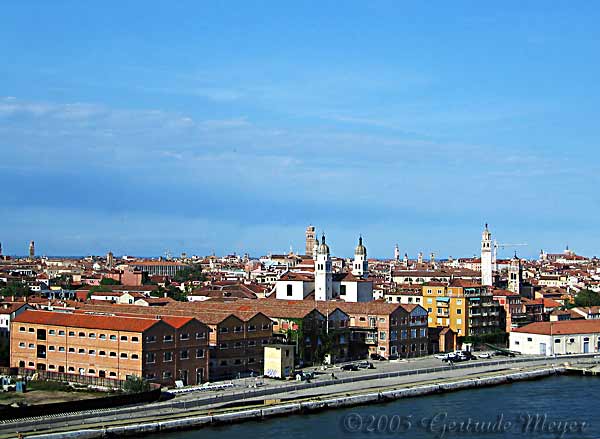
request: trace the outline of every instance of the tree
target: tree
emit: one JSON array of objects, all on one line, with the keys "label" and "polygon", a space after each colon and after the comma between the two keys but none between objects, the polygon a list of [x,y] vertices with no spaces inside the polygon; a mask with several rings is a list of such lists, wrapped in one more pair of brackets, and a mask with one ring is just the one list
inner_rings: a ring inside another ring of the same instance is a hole
[{"label": "tree", "polygon": [[120,282],[114,279],[110,278],[102,278],[100,282],[100,285],[120,285]]},{"label": "tree", "polygon": [[142,378],[134,375],[130,376],[129,375],[123,385],[123,391],[130,393],[138,393],[148,391],[150,387],[148,382]]},{"label": "tree", "polygon": [[172,285],[168,285],[165,287],[159,286],[152,296],[159,297],[163,297],[166,292],[167,297],[169,297],[177,301],[188,302],[187,294],[179,289],[178,287]]},{"label": "tree", "polygon": [[24,283],[12,281],[7,284],[3,287],[0,288],[0,295],[4,296],[8,296],[25,297],[29,296],[31,293],[30,289]]},{"label": "tree", "polygon": [[583,289],[576,295],[575,300],[575,305],[581,307],[600,306],[600,294],[588,289]]},{"label": "tree", "polygon": [[200,265],[196,264],[197,265],[190,266],[178,271],[173,277],[173,280],[181,283],[189,281],[204,281],[205,277],[202,273],[202,269]]},{"label": "tree", "polygon": [[64,289],[71,289],[72,287],[72,280],[71,276],[63,274],[61,274],[61,275],[52,279],[51,280],[51,284],[58,286],[59,286]]}]

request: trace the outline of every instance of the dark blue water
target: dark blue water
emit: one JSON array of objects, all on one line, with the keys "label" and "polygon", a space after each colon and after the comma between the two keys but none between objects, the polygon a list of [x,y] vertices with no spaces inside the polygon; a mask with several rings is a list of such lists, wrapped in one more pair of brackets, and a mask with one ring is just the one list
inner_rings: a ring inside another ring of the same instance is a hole
[{"label": "dark blue water", "polygon": [[498,386],[416,398],[399,400],[384,404],[375,404],[348,409],[324,411],[316,414],[291,416],[161,435],[168,439],[220,439],[275,438],[279,439],[311,437],[316,438],[335,438],[404,437],[421,439],[448,438],[498,439],[503,438],[600,438],[600,404],[597,396],[600,389],[600,377],[591,377],[562,376]]}]

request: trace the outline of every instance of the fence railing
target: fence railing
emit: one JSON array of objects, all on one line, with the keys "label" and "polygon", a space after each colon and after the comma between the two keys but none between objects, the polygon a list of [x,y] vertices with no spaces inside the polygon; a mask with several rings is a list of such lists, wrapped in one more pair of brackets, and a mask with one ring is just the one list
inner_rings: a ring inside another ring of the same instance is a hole
[{"label": "fence railing", "polygon": [[116,379],[66,373],[50,371],[37,370],[22,368],[8,368],[4,367],[0,369],[0,375],[21,376],[31,377],[37,375],[40,380],[46,380],[66,382],[102,387],[112,388],[114,389],[119,388],[119,389],[123,388],[125,381]]}]

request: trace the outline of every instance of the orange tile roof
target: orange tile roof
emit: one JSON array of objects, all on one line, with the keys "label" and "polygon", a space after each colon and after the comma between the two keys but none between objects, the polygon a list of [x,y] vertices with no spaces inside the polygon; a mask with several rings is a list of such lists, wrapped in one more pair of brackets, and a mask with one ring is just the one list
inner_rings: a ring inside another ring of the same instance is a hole
[{"label": "orange tile roof", "polygon": [[527,333],[533,334],[548,335],[588,334],[595,333],[600,333],[600,320],[591,319],[589,320],[570,320],[554,322],[536,322],[513,330],[512,332]]},{"label": "orange tile roof", "polygon": [[161,320],[173,327],[178,329],[182,327],[191,321],[194,320],[192,317],[170,316],[161,316]]},{"label": "orange tile roof", "polygon": [[77,328],[100,329],[120,331],[141,332],[145,331],[153,326],[161,320],[156,319],[135,317],[94,315],[79,313],[73,313],[46,311],[30,310],[26,310],[14,319],[13,322],[39,324]]}]

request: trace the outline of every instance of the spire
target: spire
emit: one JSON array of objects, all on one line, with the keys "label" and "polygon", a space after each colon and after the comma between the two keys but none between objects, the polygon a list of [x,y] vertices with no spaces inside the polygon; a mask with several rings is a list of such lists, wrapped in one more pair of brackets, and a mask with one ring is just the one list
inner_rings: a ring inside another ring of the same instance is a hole
[{"label": "spire", "polygon": [[329,255],[330,251],[329,252],[329,248],[325,241],[325,236],[323,232],[322,236],[321,243],[319,246],[317,254],[324,254]]}]

